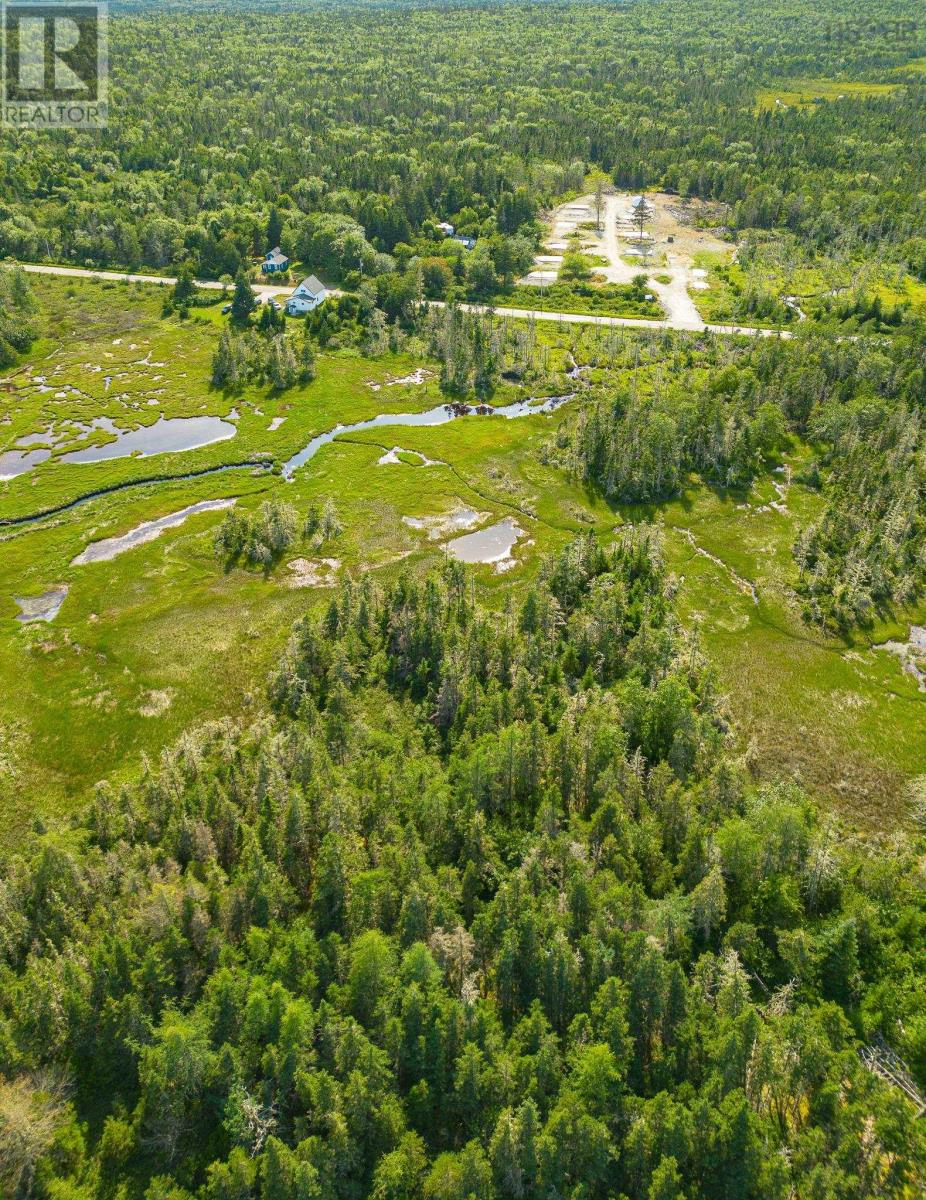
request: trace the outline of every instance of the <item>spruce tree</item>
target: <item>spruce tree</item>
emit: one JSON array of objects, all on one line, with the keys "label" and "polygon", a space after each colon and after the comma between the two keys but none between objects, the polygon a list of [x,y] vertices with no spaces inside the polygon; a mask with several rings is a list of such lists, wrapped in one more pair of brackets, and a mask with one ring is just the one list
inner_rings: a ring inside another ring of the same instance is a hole
[{"label": "spruce tree", "polygon": [[231,314],[234,320],[241,323],[246,322],[257,306],[258,301],[243,271],[239,271],[236,277],[234,293],[232,301]]}]

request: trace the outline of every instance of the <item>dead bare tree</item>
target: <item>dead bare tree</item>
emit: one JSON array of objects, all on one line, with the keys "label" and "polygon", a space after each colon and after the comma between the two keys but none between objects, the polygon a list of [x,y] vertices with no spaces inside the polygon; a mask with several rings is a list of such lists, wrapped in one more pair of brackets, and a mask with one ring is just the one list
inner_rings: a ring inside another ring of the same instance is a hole
[{"label": "dead bare tree", "polygon": [[877,1035],[873,1042],[862,1046],[858,1053],[862,1062],[872,1073],[901,1091],[916,1106],[918,1118],[926,1115],[926,1099],[919,1090],[907,1066],[885,1041],[881,1035]]},{"label": "dead bare tree", "polygon": [[31,1194],[37,1161],[50,1145],[57,1131],[67,1118],[67,1086],[59,1077],[45,1073],[32,1076],[23,1076],[8,1082],[0,1079],[0,1194],[26,1196]]},{"label": "dead bare tree", "polygon": [[600,178],[596,181],[595,193],[596,227],[599,232],[602,230],[602,213],[604,205],[604,181]]}]

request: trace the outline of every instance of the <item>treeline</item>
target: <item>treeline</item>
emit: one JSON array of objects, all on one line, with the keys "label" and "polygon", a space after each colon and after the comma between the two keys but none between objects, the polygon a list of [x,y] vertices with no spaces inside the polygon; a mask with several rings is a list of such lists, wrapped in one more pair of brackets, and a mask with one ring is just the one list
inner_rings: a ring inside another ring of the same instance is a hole
[{"label": "treeline", "polygon": [[303,328],[300,339],[287,336],[285,318],[282,311],[269,302],[261,306],[257,321],[252,321],[252,314],[257,306],[257,300],[245,279],[239,275],[230,309],[231,321],[222,330],[212,361],[212,382],[214,386],[234,390],[248,383],[267,384],[279,392],[298,383],[307,384],[315,377],[315,352],[309,328]]},{"label": "treeline", "polygon": [[27,276],[21,269],[0,269],[0,369],[8,367],[17,361],[18,356],[28,351],[37,333],[36,315],[37,307]]},{"label": "treeline", "polygon": [[692,471],[727,488],[744,488],[786,442],[786,425],[780,409],[771,402],[759,400],[741,385],[735,374],[723,373],[692,395],[685,381],[657,396],[625,393],[584,409],[572,428],[559,439],[568,453],[561,455],[555,451],[548,457],[565,465],[581,478],[600,487],[609,498],[630,503],[677,496]]},{"label": "treeline", "polygon": [[310,339],[305,335],[295,348],[293,339],[281,332],[266,334],[254,329],[242,330],[226,327],[222,332],[213,358],[212,381],[215,386],[233,390],[247,383],[266,383],[276,390],[284,390],[298,382],[307,383],[314,379],[314,352]]},{"label": "treeline", "polygon": [[[489,399],[502,378],[512,383],[548,382],[550,357],[549,347],[538,341],[534,322],[499,318],[490,312],[467,311],[453,304],[440,307],[423,306],[413,293],[397,312],[389,306],[389,299],[365,283],[357,293],[333,297],[305,318],[305,337],[330,350],[352,347],[371,357],[414,347],[417,353],[425,352],[438,363],[441,388],[450,396]],[[379,308],[378,300],[390,307]]]},{"label": "treeline", "polygon": [[[489,398],[505,364],[506,337],[504,327],[482,315],[450,307],[430,310],[425,314],[424,323],[428,339],[429,354],[440,362],[440,386],[450,394],[464,395],[471,392],[481,399]],[[515,341],[515,352],[518,360],[512,374],[522,377],[527,371],[530,359],[529,342]]]},{"label": "treeline", "polygon": [[836,629],[871,622],[877,611],[910,604],[926,587],[926,473],[921,415],[926,404],[926,339],[922,322],[906,317],[891,341],[841,339],[801,332],[791,340],[763,339],[738,345],[704,342],[699,347],[669,334],[648,349],[648,362],[623,360],[620,382],[601,382],[595,399],[562,424],[542,456],[625,504],[677,496],[692,473],[727,488],[744,488],[771,466],[794,433],[809,443],[816,455],[799,480],[821,492],[820,514],[802,530],[793,549],[806,619]]},{"label": "treeline", "polygon": [[883,1034],[921,1079],[926,1075],[925,910],[916,846],[895,836],[889,852],[851,842],[792,787],[757,790],[727,748],[727,721],[698,654],[675,624],[657,535],[641,526],[604,552],[590,538],[568,545],[518,600],[491,614],[474,604],[463,568],[380,590],[367,578],[334,594],[325,612],[300,620],[269,686],[277,715],[241,729],[227,722],[188,734],[135,784],[99,785],[91,809],[66,838],[38,837],[0,873],[0,1186],[7,1195],[45,1200],[367,1200],[610,1200],[789,1200],[793,1197],[907,1198],[923,1191],[926,1143],[915,1105],[864,1067],[857,1050]]}]

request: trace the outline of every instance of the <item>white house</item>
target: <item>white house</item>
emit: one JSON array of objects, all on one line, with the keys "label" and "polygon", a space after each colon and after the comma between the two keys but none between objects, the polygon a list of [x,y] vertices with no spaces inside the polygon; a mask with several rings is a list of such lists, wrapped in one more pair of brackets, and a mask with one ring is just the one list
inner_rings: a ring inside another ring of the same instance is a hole
[{"label": "white house", "polygon": [[455,229],[453,225],[445,221],[437,223],[437,229],[441,231],[445,237],[451,237],[454,235]]},{"label": "white house", "polygon": [[302,280],[292,293],[286,303],[286,311],[290,316],[303,315],[314,310],[323,302],[327,295],[326,287],[313,275]]}]

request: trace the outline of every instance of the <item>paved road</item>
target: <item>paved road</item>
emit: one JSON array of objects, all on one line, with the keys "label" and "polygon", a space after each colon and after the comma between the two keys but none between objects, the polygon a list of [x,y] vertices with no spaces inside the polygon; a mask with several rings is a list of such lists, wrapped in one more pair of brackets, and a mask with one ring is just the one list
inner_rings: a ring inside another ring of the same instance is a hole
[{"label": "paved road", "polygon": [[[666,328],[694,331],[708,331],[718,334],[791,338],[791,332],[741,326],[708,324],[692,321],[688,315],[672,315],[661,321],[643,319],[557,312],[548,312],[519,308],[498,307],[493,310],[497,315],[556,322],[656,330]],[[123,273],[41,264],[21,264],[25,272],[70,277],[106,279],[127,282],[151,283],[171,287],[177,282],[175,277]],[[262,298],[287,294],[292,291],[292,285],[275,285],[255,284],[252,289]],[[222,290],[224,285],[214,281],[200,281],[196,286],[211,290]],[[486,306],[465,303],[458,305],[461,309],[472,312],[486,312]],[[444,302],[432,301],[435,306],[442,307]],[[328,289],[334,294],[338,294],[338,289]]]},{"label": "paved road", "polygon": [[[696,324],[680,323],[670,318],[663,320],[650,320],[643,318],[615,317],[598,315],[549,312],[520,308],[496,307],[492,310],[496,315],[555,322],[584,324],[654,330],[665,329],[678,329],[693,332],[708,331],[715,334],[791,338],[791,331],[733,325],[709,324],[700,321]],[[457,306],[463,310],[474,312],[489,311],[483,306],[474,304],[462,303]],[[443,302],[431,301],[436,306],[442,306]]]},{"label": "paved road", "polygon": [[[176,277],[116,272],[41,264],[20,264],[23,270],[30,273],[72,277],[156,284],[166,286],[173,286],[177,281]],[[279,285],[254,284],[253,291],[262,297],[289,294],[293,289],[293,285]],[[223,290],[226,285],[213,281],[196,281],[196,287],[211,290]]]}]

